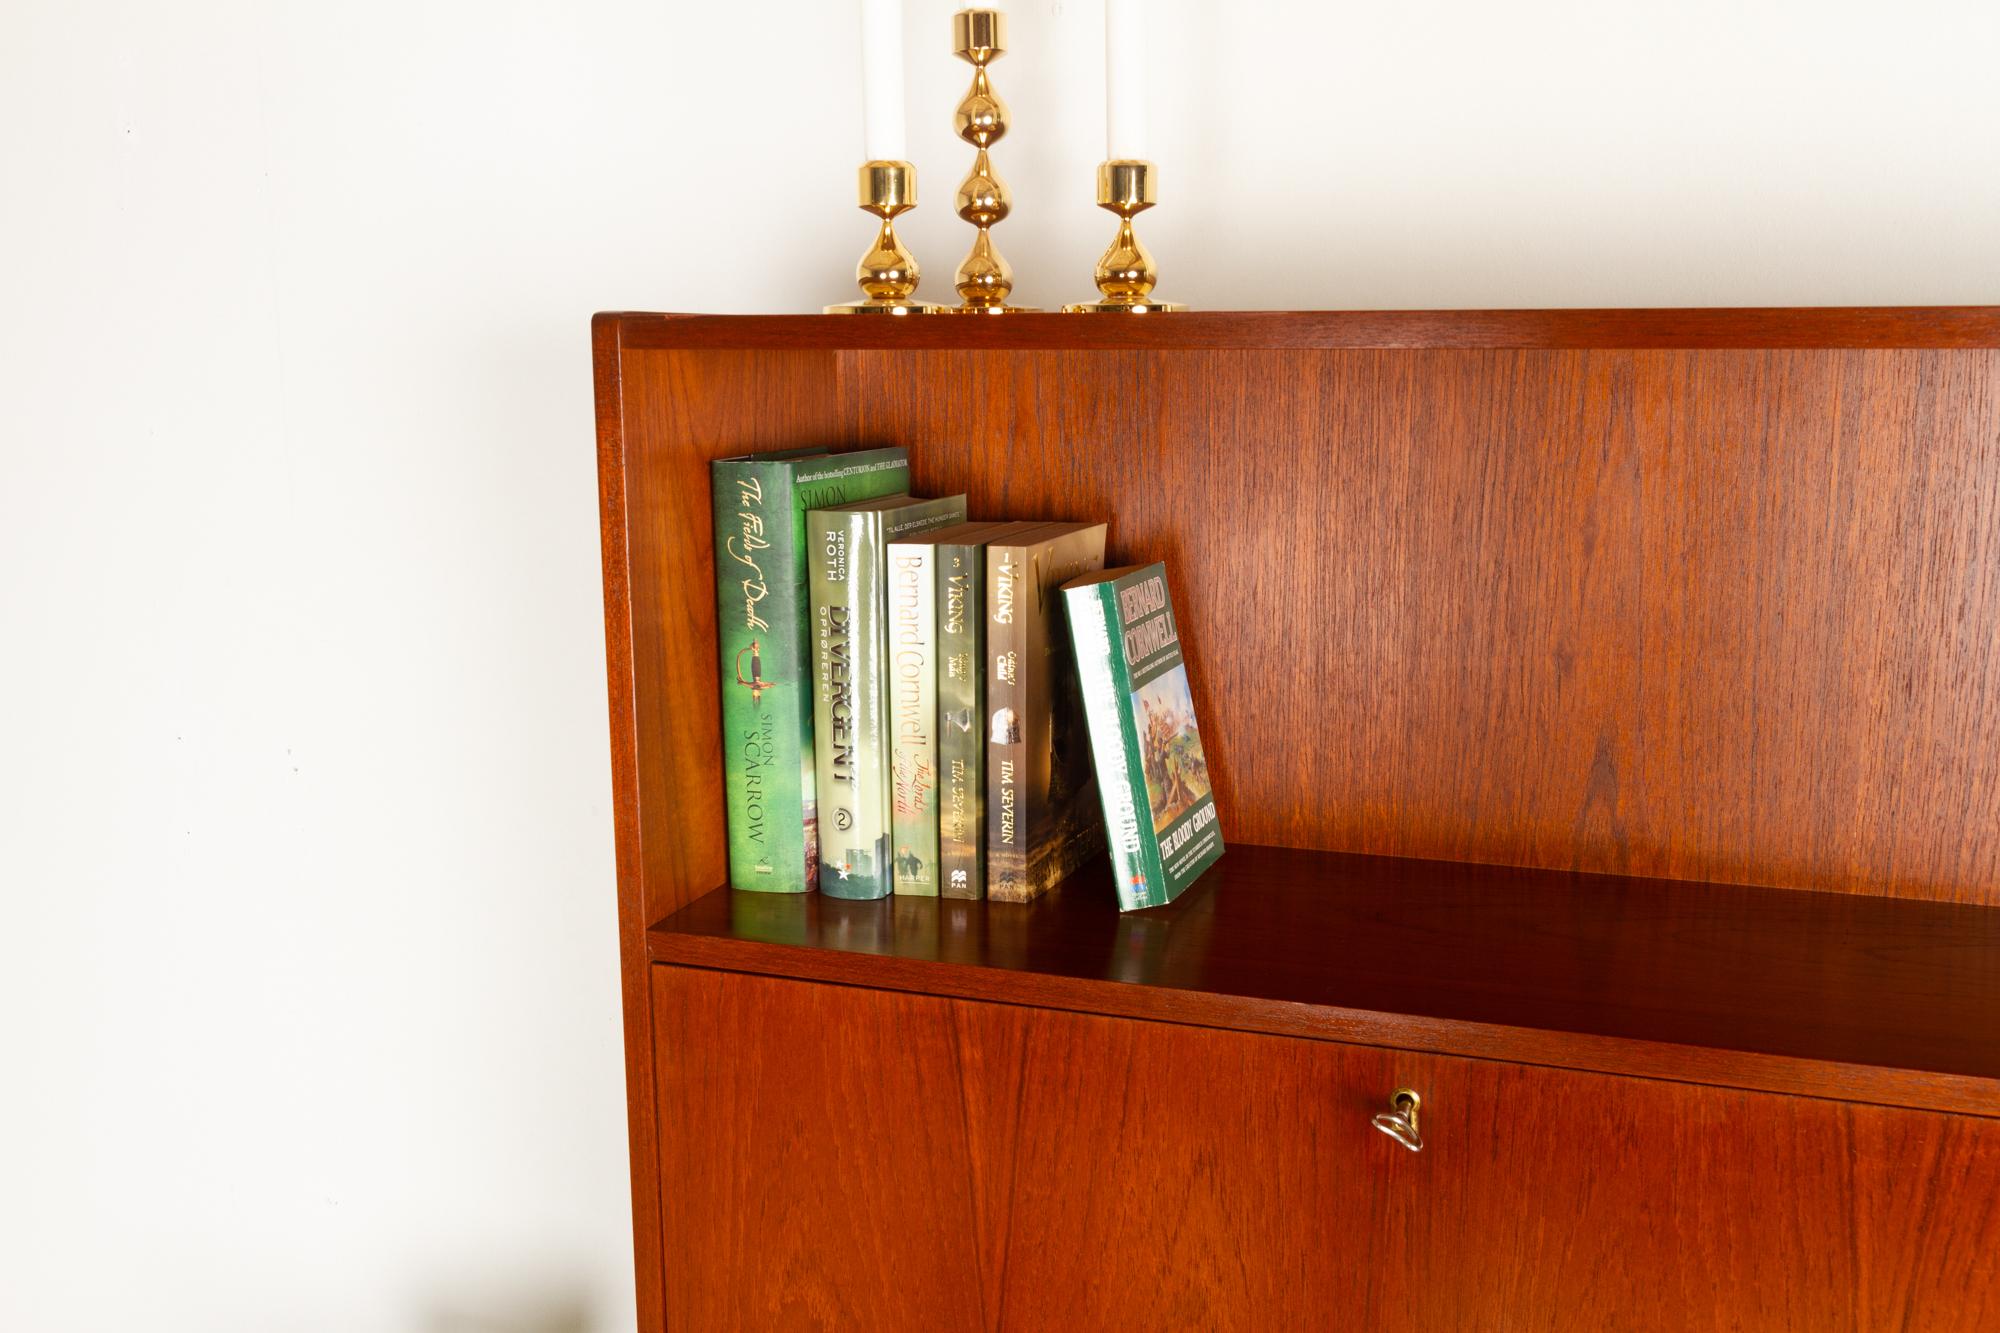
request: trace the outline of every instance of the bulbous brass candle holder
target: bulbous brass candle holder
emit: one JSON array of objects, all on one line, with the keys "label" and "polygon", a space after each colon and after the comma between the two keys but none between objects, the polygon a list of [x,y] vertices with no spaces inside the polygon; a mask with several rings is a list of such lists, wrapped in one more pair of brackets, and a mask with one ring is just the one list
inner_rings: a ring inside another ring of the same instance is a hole
[{"label": "bulbous brass candle holder", "polygon": [[917,260],[895,234],[893,219],[917,205],[916,170],[907,160],[876,160],[862,164],[858,178],[858,207],[882,220],[877,239],[857,264],[857,280],[864,295],[861,300],[824,307],[825,313],[902,315],[933,312],[938,307],[912,299],[921,279]]},{"label": "bulbous brass candle holder", "polygon": [[1116,159],[1100,163],[1097,179],[1098,205],[1119,216],[1120,225],[1111,245],[1097,263],[1094,277],[1101,296],[1098,301],[1072,304],[1063,307],[1068,313],[1150,313],[1185,309],[1181,304],[1154,300],[1151,295],[1159,274],[1151,253],[1135,235],[1132,218],[1158,202],[1155,166],[1146,160]]},{"label": "bulbous brass candle holder", "polygon": [[942,309],[955,313],[997,314],[1029,308],[1007,304],[1013,285],[1013,272],[992,242],[990,229],[1011,212],[1011,193],[993,169],[988,149],[1007,132],[1008,106],[992,89],[986,66],[1004,54],[1007,34],[1005,14],[991,9],[969,8],[953,14],[954,53],[975,68],[971,87],[954,112],[956,134],[976,149],[972,170],[959,188],[956,201],[958,215],[978,230],[971,251],[955,272],[955,285],[962,304]]}]

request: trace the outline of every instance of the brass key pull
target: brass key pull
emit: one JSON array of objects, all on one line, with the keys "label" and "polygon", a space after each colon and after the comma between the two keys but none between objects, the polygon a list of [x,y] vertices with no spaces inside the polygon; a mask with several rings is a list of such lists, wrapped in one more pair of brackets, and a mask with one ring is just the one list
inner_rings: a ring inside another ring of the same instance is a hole
[{"label": "brass key pull", "polygon": [[1420,1152],[1423,1146],[1418,1123],[1418,1114],[1422,1099],[1417,1092],[1408,1088],[1399,1088],[1393,1093],[1391,1110],[1374,1116],[1372,1122],[1373,1126],[1414,1152]]}]

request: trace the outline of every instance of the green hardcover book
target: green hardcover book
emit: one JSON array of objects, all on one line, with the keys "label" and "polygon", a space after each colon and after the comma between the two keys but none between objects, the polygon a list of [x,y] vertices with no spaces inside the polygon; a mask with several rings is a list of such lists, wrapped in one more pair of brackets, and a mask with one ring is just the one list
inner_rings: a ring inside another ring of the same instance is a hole
[{"label": "green hardcover book", "polygon": [[888,610],[892,795],[891,818],[894,893],[936,897],[943,883],[940,864],[940,690],[941,682],[939,570],[946,542],[961,550],[998,524],[957,524],[888,543]]},{"label": "green hardcover book", "polygon": [[821,892],[845,898],[879,898],[893,891],[890,826],[893,790],[889,745],[890,664],[888,658],[887,543],[894,538],[963,522],[966,508],[963,495],[927,501],[902,494],[812,511],[807,515],[807,544],[810,551],[809,600],[813,631],[814,714],[817,791],[822,815],[820,831]]},{"label": "green hardcover book", "polygon": [[907,452],[900,447],[834,454],[813,450],[766,453],[716,460],[712,472],[721,709],[730,883],[739,890],[799,893],[815,888],[820,861],[817,837],[805,526],[807,509],[908,490]]},{"label": "green hardcover book", "polygon": [[1056,524],[987,545],[987,894],[992,900],[1027,901],[1046,891],[1102,849],[1103,832],[1064,604],[1058,591],[1063,583],[1103,566],[1106,529],[1104,524]]},{"label": "green hardcover book", "polygon": [[1120,909],[1127,911],[1169,903],[1222,855],[1223,844],[1163,563],[1107,571],[1068,582],[1064,589]]},{"label": "green hardcover book", "polygon": [[994,524],[975,534],[954,529],[940,534],[936,549],[938,768],[938,824],[941,894],[946,898],[980,899],[986,892],[985,850],[986,710],[985,677],[985,555],[987,542],[1015,537],[1050,525],[1034,521]]}]

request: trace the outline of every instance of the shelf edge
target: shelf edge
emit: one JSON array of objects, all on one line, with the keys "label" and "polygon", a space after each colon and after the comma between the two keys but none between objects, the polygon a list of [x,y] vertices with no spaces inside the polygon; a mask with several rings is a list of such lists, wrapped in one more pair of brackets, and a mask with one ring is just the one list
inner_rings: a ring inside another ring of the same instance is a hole
[{"label": "shelf edge", "polygon": [[1396,1049],[1425,1053],[1925,1111],[2000,1118],[2000,1079],[1606,1036],[1362,1010],[1085,978],[723,938],[654,929],[647,934],[653,964],[684,966],[1196,1026]]},{"label": "shelf edge", "polygon": [[1020,314],[997,320],[908,319],[882,320],[831,319],[820,315],[743,315],[606,312],[596,318],[618,324],[622,346],[638,349],[786,350],[1219,351],[1453,349],[1520,350],[1901,350],[2000,349],[2000,306],[1880,307],[1860,307],[1309,311],[1203,311],[1126,319],[1085,319],[1057,314]]}]

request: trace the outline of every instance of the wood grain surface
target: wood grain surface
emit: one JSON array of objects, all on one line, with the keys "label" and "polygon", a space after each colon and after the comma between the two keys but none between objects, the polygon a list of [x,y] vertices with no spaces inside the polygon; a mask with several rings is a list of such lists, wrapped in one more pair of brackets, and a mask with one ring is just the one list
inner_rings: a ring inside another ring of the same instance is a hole
[{"label": "wood grain surface", "polygon": [[866,439],[909,443],[917,485],[936,493],[966,490],[977,517],[1110,519],[1112,563],[1167,561],[1225,833],[1236,840],[1418,857],[2000,903],[2000,353],[1957,351],[1334,351],[857,352],[842,356],[841,404]]},{"label": "wood grain surface", "polygon": [[651,997],[642,931],[651,917],[645,901],[638,792],[641,765],[636,724],[639,687],[634,668],[624,390],[618,321],[598,318],[592,328],[609,710],[623,1024],[634,1235],[636,1307],[641,1325],[652,1333],[664,1328],[663,1264],[659,1222],[660,1174],[653,1096]]},{"label": "wood grain surface", "polygon": [[[731,452],[802,444],[908,444],[922,490],[967,490],[977,517],[1110,519],[1114,559],[1169,561],[1227,833],[1231,839],[1405,856],[2000,903],[2000,350],[1331,350],[738,350],[768,325],[753,317],[604,317],[610,432],[624,531],[607,530],[607,584],[629,625],[633,777],[650,921],[711,886],[721,843],[716,757],[706,460]],[[1792,312],[1691,312],[1711,336],[1806,327],[1823,339],[1991,325],[1993,312]],[[1281,342],[1359,316],[1214,316]],[[620,342],[637,328],[706,331],[723,349],[641,350]],[[1646,324],[1632,312],[1515,312],[1505,317],[1630,332]],[[1421,327],[1446,344],[1500,317],[1425,315]]]},{"label": "wood grain surface", "polygon": [[638,1308],[642,1328],[663,1328],[659,1218],[661,1183],[651,1104],[653,1045],[644,943],[646,925],[686,902],[691,885],[712,883],[726,875],[726,849],[721,797],[708,457],[833,435],[830,355],[711,352],[632,358],[620,347],[620,321],[601,318],[593,323],[609,703]]},{"label": "wood grain surface", "polygon": [[899,350],[958,348],[1019,350],[1437,348],[2000,348],[2000,307],[1686,308],[1606,310],[1184,312],[1161,318],[1082,318],[1046,312],[995,319],[830,319],[813,315],[742,316],[632,313],[599,317],[622,322],[625,347],[636,349]]},{"label": "wood grain surface", "polygon": [[1095,864],[1034,904],[964,903],[908,898],[869,903],[718,891],[691,904],[651,932],[651,957],[667,962],[1654,1077],[2000,1116],[2000,909],[1870,897],[1586,875],[1236,845],[1176,904],[1119,915],[1107,867]]},{"label": "wood grain surface", "polygon": [[[1409,892],[1525,893],[1514,944],[1554,970],[1514,994],[1466,948],[1467,988],[1434,981],[1408,1004],[1383,977],[1308,1001],[1171,986],[1112,987],[1178,1041],[1276,1041],[1191,1025],[1243,1026],[1522,1061],[1994,1113],[1990,1051],[1978,1028],[1994,964],[1980,918],[1932,921],[1926,907],[2000,903],[2000,310],[1860,310],[1199,313],[1165,319],[836,320],[802,317],[602,315],[594,324],[610,716],[641,1327],[660,1330],[679,1274],[729,1238],[661,1239],[692,1223],[675,1190],[693,1146],[657,1141],[656,1060],[677,1038],[658,1027],[647,929],[724,879],[707,460],[758,448],[908,444],[920,490],[967,490],[978,518],[1110,518],[1113,560],[1168,560],[1225,830],[1231,842],[1854,894],[1860,916],[1778,967],[1764,990],[1710,969],[1676,999],[1692,949],[1656,941],[1629,880],[1424,880]],[[1939,1250],[1914,1251],[1866,1232],[1825,1273],[1860,1271],[1853,1309],[1759,1306],[1816,1327],[1885,1327],[1897,1281],[1917,1312]],[[1909,1149],[1921,1172],[1966,1168],[1958,1131],[1863,1131],[1856,1119],[1785,1132],[1837,1155]],[[964,994],[1106,1008],[1102,977],[960,967]],[[1741,890],[1742,904],[1669,922],[1744,965],[1731,934],[1794,928],[1769,896]],[[939,961],[832,947],[803,950],[862,985],[926,990]],[[665,949],[734,951],[724,966],[791,946],[682,931]],[[1412,957],[1451,933],[1407,918]],[[1526,947],[1541,930],[1571,932],[1569,950]],[[1809,1242],[1812,1215],[1763,1222]],[[1725,1246],[1716,1262],[1740,1278],[1754,1261]],[[858,939],[881,927],[859,917],[837,925]],[[961,1003],[883,994],[882,1005]],[[1875,898],[1911,913],[1867,917]],[[1928,958],[1934,989],[1908,981]]]},{"label": "wood grain surface", "polygon": [[[653,970],[669,1248],[680,1257],[666,1291],[672,1328],[1044,1329],[1319,1328],[1625,1330],[1986,1329],[2000,1316],[2000,1126],[1989,1121],[678,968]],[[1368,1124],[1400,1085],[1422,1093],[1423,1153],[1410,1154]]]}]

